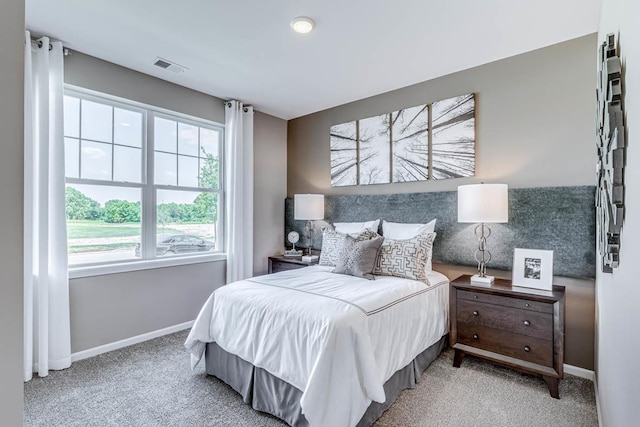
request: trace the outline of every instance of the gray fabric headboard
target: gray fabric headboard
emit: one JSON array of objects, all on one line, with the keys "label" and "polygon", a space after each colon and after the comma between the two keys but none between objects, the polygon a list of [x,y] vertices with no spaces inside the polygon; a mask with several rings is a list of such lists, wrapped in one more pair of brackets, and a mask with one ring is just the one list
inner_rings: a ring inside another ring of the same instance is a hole
[{"label": "gray fabric headboard", "polygon": [[[571,187],[546,187],[509,190],[509,222],[505,224],[491,224],[492,234],[487,242],[493,257],[488,267],[505,270],[511,270],[514,248],[554,250],[554,275],[581,278],[595,278],[595,186],[576,186]],[[475,266],[474,252],[478,246],[474,232],[475,224],[461,224],[457,222],[457,191],[446,192],[412,193],[405,194],[325,196],[325,221],[314,221],[314,249],[321,249],[322,230],[328,223],[366,221],[380,218],[391,222],[422,223],[437,219],[436,230],[438,234],[434,247],[433,261],[449,264]],[[286,238],[289,231],[297,230],[302,238],[298,246],[307,247],[304,235],[305,221],[294,221],[293,199],[287,198],[285,203],[285,246],[291,246]]]}]

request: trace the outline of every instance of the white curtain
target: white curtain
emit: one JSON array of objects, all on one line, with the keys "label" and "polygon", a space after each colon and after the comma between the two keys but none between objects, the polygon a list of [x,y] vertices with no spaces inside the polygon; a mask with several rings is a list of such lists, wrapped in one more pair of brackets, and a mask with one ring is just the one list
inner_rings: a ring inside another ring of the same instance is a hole
[{"label": "white curtain", "polygon": [[244,106],[241,102],[233,100],[225,103],[225,163],[226,171],[225,175],[226,185],[226,242],[227,264],[227,283],[253,276],[253,106]]},{"label": "white curtain", "polygon": [[65,218],[65,186],[63,120],[63,48],[61,42],[52,42],[46,37],[40,39],[40,47],[30,42],[30,35],[27,31],[25,47],[25,91],[24,225],[24,381],[30,380],[34,371],[40,376],[47,376],[49,369],[56,370],[67,368],[71,365],[69,306],[69,290],[67,258],[67,242]]}]

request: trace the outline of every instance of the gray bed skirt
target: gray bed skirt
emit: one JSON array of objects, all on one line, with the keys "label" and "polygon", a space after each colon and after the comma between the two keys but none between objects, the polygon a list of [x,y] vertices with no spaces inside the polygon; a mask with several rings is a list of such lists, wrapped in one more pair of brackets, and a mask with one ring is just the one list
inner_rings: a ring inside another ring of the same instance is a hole
[{"label": "gray bed skirt", "polygon": [[[233,354],[226,352],[215,343],[208,343],[206,347],[205,359],[206,363],[206,372],[218,378],[226,383],[242,396],[244,402],[251,405],[256,410],[274,415],[292,426],[308,427],[310,425],[302,413],[300,405],[302,391],[262,369],[257,367]],[[403,390],[414,387],[419,381],[423,372],[439,355],[448,343],[448,335],[445,336],[421,353],[409,364],[397,371],[393,375],[384,385],[386,399],[384,403],[372,402],[358,424],[358,427],[364,427],[372,425],[394,402]]]}]

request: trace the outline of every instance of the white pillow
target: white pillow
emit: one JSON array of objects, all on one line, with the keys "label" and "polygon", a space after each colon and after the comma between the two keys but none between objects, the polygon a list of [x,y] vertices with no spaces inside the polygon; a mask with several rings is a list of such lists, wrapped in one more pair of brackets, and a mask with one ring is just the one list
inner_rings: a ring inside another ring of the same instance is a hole
[{"label": "white pillow", "polygon": [[345,234],[351,234],[360,233],[368,229],[372,231],[377,232],[379,227],[380,219],[366,222],[354,222],[334,223],[335,231]]},{"label": "white pillow", "polygon": [[412,238],[424,232],[431,233],[435,232],[435,227],[436,221],[435,219],[426,224],[420,224],[398,223],[383,221],[382,230],[383,228],[383,237],[398,240],[403,240]]},{"label": "white pillow", "polygon": [[[386,239],[403,240],[410,239],[422,233],[435,233],[436,218],[426,224],[395,223],[391,222],[383,221],[382,228],[382,234]],[[426,271],[432,271],[432,261],[430,256],[427,261],[426,266]]]}]

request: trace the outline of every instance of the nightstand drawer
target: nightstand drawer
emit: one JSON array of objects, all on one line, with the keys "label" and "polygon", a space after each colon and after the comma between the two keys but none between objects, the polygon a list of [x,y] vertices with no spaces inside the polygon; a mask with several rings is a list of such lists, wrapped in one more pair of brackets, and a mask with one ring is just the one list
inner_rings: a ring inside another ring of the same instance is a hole
[{"label": "nightstand drawer", "polygon": [[489,351],[494,352],[526,361],[549,367],[553,367],[553,342],[551,341],[509,332],[497,329],[490,328],[483,326],[464,323],[458,323],[457,336],[459,342],[471,346]]},{"label": "nightstand drawer", "polygon": [[501,306],[469,300],[459,299],[457,306],[457,319],[458,323],[465,323],[503,330],[547,340],[553,340],[553,314],[543,313],[505,306]]},{"label": "nightstand drawer", "polygon": [[457,295],[459,299],[469,300],[486,303],[523,309],[527,310],[553,314],[553,306],[551,304],[523,299],[488,294],[480,292],[475,292],[463,290],[458,290]]},{"label": "nightstand drawer", "polygon": [[268,258],[268,270],[269,274],[274,273],[291,270],[303,268],[318,264],[317,256],[314,261],[308,262],[302,261],[301,257],[292,257],[276,256],[272,256]]},{"label": "nightstand drawer", "polygon": [[292,270],[307,267],[307,265],[298,264],[276,261],[272,261],[271,264],[271,273],[275,273],[283,271]]}]

